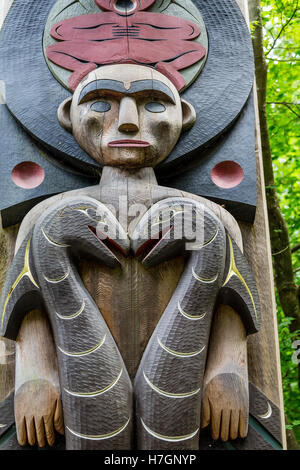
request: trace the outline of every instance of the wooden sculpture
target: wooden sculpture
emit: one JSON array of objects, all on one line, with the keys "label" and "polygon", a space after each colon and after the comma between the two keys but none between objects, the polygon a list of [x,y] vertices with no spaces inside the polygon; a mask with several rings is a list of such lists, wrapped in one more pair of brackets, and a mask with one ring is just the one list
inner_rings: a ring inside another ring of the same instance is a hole
[{"label": "wooden sculpture", "polygon": [[[6,257],[1,260],[0,338],[0,449],[34,449],[36,445],[55,449],[153,450],[240,449],[280,449],[282,441],[280,410],[280,381],[276,367],[276,338],[272,308],[272,290],[265,278],[271,275],[265,263],[268,240],[262,205],[261,169],[256,166],[253,76],[253,55],[248,26],[235,0],[48,0],[44,2],[15,0],[3,27],[0,48],[0,76],[6,86],[6,105],[0,107],[2,142],[0,204],[2,222],[1,243],[8,245]],[[15,377],[13,381],[14,343],[1,336],[15,341]],[[21,96],[15,90],[25,89]]]},{"label": "wooden sculpture", "polygon": [[[97,69],[82,80],[72,97],[63,102],[58,112],[60,124],[70,131],[81,147],[104,166],[100,186],[56,196],[38,205],[24,220],[19,236],[19,249],[7,277],[2,296],[1,333],[14,340],[22,331],[22,322],[27,310],[44,309],[51,323],[57,352],[63,408],[67,449],[132,449],[132,425],[136,421],[135,433],[138,449],[198,449],[200,428],[211,424],[213,437],[225,440],[246,436],[249,410],[246,334],[256,332],[260,322],[259,303],[253,278],[242,253],[241,235],[233,217],[219,206],[202,198],[156,185],[153,168],[171,152],[183,131],[193,125],[196,116],[192,105],[181,99],[174,84],[157,70],[137,65],[112,65]],[[40,422],[40,402],[45,399],[45,390],[53,389],[52,370],[47,379],[44,369],[40,374],[46,384],[39,397],[30,402],[32,383],[26,383],[17,392],[15,407],[19,443],[45,442],[44,429]],[[46,430],[47,441],[52,445],[54,426],[60,431],[62,419],[58,392],[47,395],[48,418],[53,421]],[[186,225],[189,221],[192,231],[188,238],[183,231],[178,237],[179,221]],[[18,359],[25,367],[28,330],[22,341],[23,352]],[[125,222],[120,204],[123,200],[130,215]],[[43,337],[43,343],[52,345],[50,332]],[[45,321],[40,313],[36,321],[42,325]],[[215,316],[212,332],[211,325],[214,310]],[[85,256],[93,257],[90,265]],[[203,401],[201,420],[201,397]]]}]

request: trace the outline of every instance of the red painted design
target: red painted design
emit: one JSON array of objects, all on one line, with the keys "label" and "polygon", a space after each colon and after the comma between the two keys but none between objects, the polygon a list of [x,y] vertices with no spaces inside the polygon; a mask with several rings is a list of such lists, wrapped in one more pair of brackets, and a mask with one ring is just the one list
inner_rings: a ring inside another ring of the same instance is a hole
[{"label": "red painted design", "polygon": [[222,188],[229,189],[237,186],[243,181],[244,177],[244,172],[241,166],[237,163],[233,161],[224,161],[214,166],[211,173],[211,178],[214,183],[218,186]]},{"label": "red painted design", "polygon": [[22,162],[16,165],[13,169],[11,175],[13,182],[19,187],[25,189],[32,189],[37,187],[41,185],[45,177],[45,173],[42,167],[36,163],[29,161],[25,161],[27,162]]},{"label": "red painted design", "polygon": [[116,0],[95,0],[99,6],[113,11],[85,15],[64,20],[54,25],[51,30],[51,36],[59,42],[47,47],[47,56],[54,63],[73,72],[69,80],[69,87],[74,90],[83,78],[91,71],[102,65],[122,63],[129,63],[153,66],[168,77],[179,90],[185,85],[185,81],[179,70],[186,68],[202,59],[206,53],[206,49],[198,43],[191,41],[200,35],[200,28],[193,22],[180,18],[157,13],[139,11],[150,6],[153,2],[149,0],[131,2],[136,6],[133,14],[122,14],[116,13]]},{"label": "red painted design", "polygon": [[150,145],[148,142],[130,139],[122,139],[124,140],[113,141],[108,144],[109,147],[149,147]]}]

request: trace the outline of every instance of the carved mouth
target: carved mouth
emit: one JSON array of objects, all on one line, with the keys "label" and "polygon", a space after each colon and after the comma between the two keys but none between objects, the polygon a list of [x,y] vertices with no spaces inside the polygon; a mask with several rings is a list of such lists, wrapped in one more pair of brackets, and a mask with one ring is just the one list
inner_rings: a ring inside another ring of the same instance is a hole
[{"label": "carved mouth", "polygon": [[148,147],[151,145],[147,142],[138,140],[129,139],[125,139],[123,140],[119,140],[110,142],[108,145],[110,147]]},{"label": "carved mouth", "polygon": [[126,14],[133,12],[136,8],[136,1],[134,0],[115,0],[115,5],[114,3],[115,10],[122,14],[128,15]]}]

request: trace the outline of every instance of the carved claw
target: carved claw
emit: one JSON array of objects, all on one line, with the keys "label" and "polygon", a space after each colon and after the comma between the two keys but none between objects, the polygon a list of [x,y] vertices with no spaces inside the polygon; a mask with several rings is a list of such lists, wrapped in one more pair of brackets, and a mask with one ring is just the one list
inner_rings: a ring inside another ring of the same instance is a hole
[{"label": "carved claw", "polygon": [[116,248],[124,254],[127,254],[130,248],[130,242],[127,235],[113,214],[106,206],[91,198],[86,197],[84,198],[71,198],[49,209],[39,220],[34,229],[34,242],[51,244],[60,247],[65,247],[75,251],[83,252],[92,256],[109,267],[114,268],[120,264],[118,259],[112,251],[112,247]]},{"label": "carved claw", "polygon": [[[195,241],[197,236],[196,227],[196,219],[200,214],[201,222],[203,222],[203,209],[193,201],[176,198],[170,198],[155,204],[145,215],[137,225],[132,236],[132,247],[136,257],[144,253],[142,263],[146,266],[152,266],[161,263],[179,255],[183,255],[186,250],[186,243]],[[200,223],[202,228],[204,223]]]}]

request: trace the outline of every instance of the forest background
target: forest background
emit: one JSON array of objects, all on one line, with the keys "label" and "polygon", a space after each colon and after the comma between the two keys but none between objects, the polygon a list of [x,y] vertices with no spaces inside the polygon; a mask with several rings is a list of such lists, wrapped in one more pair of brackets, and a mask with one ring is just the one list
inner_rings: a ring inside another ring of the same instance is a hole
[{"label": "forest background", "polygon": [[287,421],[288,449],[300,449],[300,290],[300,209],[299,205],[300,187],[300,143],[299,139],[300,131],[300,0],[249,0],[251,31],[254,49],[260,120],[261,136],[271,241],[276,295],[285,412]]}]

